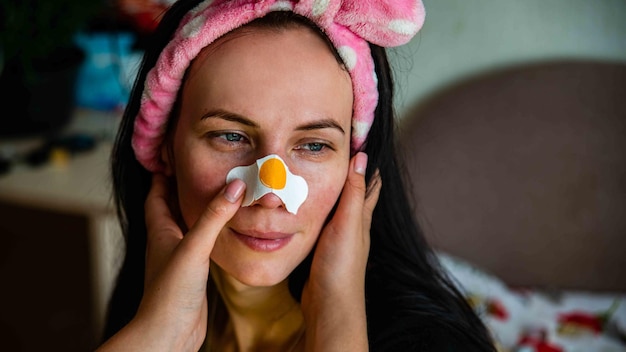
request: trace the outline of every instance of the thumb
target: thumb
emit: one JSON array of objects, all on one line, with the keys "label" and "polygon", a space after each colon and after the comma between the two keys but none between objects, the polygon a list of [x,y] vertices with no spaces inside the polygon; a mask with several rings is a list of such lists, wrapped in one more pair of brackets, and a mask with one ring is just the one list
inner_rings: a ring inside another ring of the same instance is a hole
[{"label": "thumb", "polygon": [[187,247],[184,251],[191,260],[198,260],[208,263],[213,246],[217,237],[222,229],[231,218],[235,215],[241,204],[246,185],[241,179],[235,179],[230,183],[210,202],[205,210],[201,214],[195,223],[190,229],[181,245]]}]

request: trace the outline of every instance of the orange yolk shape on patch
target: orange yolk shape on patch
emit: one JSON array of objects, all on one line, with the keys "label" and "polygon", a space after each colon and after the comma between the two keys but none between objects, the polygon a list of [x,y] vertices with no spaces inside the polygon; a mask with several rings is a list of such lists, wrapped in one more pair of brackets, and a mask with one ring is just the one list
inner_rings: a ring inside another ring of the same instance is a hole
[{"label": "orange yolk shape on patch", "polygon": [[259,173],[259,177],[261,182],[266,186],[273,189],[279,190],[285,188],[287,180],[287,173],[283,162],[276,158],[272,158],[265,161],[261,166]]}]

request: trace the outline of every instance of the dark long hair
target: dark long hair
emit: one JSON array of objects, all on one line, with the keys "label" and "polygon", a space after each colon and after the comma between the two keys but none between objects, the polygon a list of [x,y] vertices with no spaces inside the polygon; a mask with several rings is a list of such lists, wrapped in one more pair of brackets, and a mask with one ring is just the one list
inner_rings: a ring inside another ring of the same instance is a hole
[{"label": "dark long hair", "polygon": [[[366,304],[370,345],[372,351],[437,351],[441,349],[459,348],[465,351],[496,351],[485,326],[441,268],[435,255],[425,240],[414,216],[412,201],[408,197],[403,166],[397,152],[395,119],[393,107],[393,80],[385,49],[370,44],[378,78],[379,100],[373,125],[365,146],[369,159],[366,180],[371,181],[373,170],[379,170],[382,183],[381,194],[373,215],[371,234],[371,247],[366,277]],[[111,168],[114,190],[115,203],[126,244],[125,255],[110,302],[103,338],[107,339],[129,322],[137,311],[143,293],[146,241],[144,204],[151,182],[151,174],[136,161],[131,145],[134,120],[137,114],[147,72],[154,66],[160,53],[171,38],[181,19],[199,0],[179,0],[165,13],[148,45],[117,135],[111,158]],[[299,300],[302,287],[308,276],[310,261],[306,259],[289,277],[291,293]]]}]

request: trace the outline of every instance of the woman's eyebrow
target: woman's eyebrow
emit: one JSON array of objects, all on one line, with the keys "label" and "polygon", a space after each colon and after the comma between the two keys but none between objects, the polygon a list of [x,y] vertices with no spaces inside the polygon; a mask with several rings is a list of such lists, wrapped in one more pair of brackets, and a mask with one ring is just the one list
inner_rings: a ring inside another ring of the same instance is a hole
[{"label": "woman's eyebrow", "polygon": [[319,129],[332,128],[337,130],[345,135],[345,130],[334,120],[329,118],[315,121],[298,126],[295,130],[304,131],[315,130]]},{"label": "woman's eyebrow", "polygon": [[202,115],[201,120],[209,118],[218,118],[239,123],[247,126],[254,127],[260,127],[256,123],[242,115],[225,110],[221,109],[214,109],[216,110],[211,110]]},{"label": "woman's eyebrow", "polygon": [[[201,120],[209,118],[218,118],[239,123],[248,126],[258,128],[258,124],[246,117],[239,114],[222,109],[214,109],[216,110],[211,110],[202,115]],[[328,118],[310,122],[297,127],[296,130],[301,131],[306,131],[330,128],[335,129],[345,135],[345,131],[335,120]]]}]

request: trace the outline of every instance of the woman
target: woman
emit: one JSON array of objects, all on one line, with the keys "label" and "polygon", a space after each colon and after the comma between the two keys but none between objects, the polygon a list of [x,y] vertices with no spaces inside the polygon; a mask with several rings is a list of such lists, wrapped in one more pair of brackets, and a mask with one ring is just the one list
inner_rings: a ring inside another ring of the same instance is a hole
[{"label": "woman", "polygon": [[[424,16],[420,1],[370,2],[342,1],[217,1],[179,0],[164,16],[146,54],[118,134],[112,164],[116,201],[127,244],[125,258],[111,302],[103,350],[250,351],[450,351],[494,351],[490,338],[483,324],[443,273],[414,221],[395,152],[392,101],[392,79],[384,48],[373,43],[390,46],[406,43],[420,27]],[[269,159],[275,161],[269,172],[264,166]]]}]

